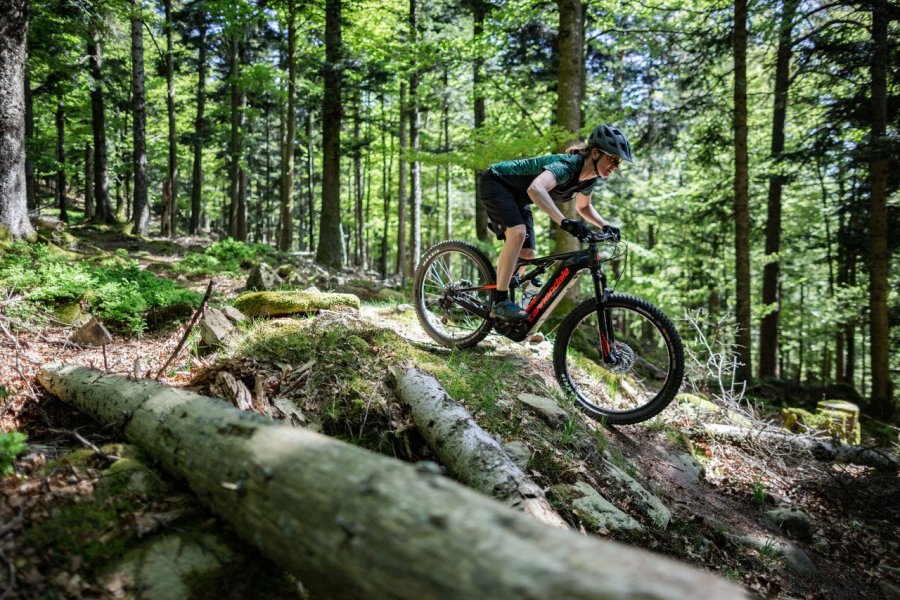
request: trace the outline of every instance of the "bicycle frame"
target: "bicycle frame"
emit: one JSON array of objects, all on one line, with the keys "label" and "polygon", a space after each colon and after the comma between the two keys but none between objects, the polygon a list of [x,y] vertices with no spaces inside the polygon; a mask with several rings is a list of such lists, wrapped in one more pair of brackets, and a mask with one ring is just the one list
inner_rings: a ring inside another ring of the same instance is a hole
[{"label": "bicycle frame", "polygon": [[[525,309],[528,316],[526,320],[515,322],[498,322],[494,325],[498,332],[515,341],[521,341],[538,329],[561,301],[570,285],[587,269],[591,274],[598,307],[598,330],[601,352],[604,362],[615,364],[615,359],[611,352],[615,342],[613,329],[605,304],[609,294],[606,277],[602,267],[603,259],[597,249],[598,243],[590,242],[587,249],[532,259],[519,259],[516,266],[517,271],[522,267],[531,267],[522,275],[513,277],[510,283],[511,295],[521,285],[548,270],[553,264],[557,265],[551,276]],[[463,308],[485,319],[490,319],[490,308],[473,302],[467,297],[453,299]],[[481,292],[496,289],[496,284],[486,286],[456,289],[456,293]]]}]

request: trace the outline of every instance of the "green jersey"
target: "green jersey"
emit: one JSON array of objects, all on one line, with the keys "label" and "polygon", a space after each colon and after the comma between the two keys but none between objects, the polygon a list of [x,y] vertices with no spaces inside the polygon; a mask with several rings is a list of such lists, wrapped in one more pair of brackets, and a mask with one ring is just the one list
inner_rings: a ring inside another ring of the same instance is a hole
[{"label": "green jersey", "polygon": [[569,201],[578,193],[590,195],[598,178],[579,181],[579,177],[586,158],[576,154],[552,154],[536,157],[499,162],[491,165],[490,170],[513,194],[520,205],[525,205],[533,203],[526,191],[536,177],[546,169],[554,174],[557,184],[549,193],[552,199],[557,203]]}]

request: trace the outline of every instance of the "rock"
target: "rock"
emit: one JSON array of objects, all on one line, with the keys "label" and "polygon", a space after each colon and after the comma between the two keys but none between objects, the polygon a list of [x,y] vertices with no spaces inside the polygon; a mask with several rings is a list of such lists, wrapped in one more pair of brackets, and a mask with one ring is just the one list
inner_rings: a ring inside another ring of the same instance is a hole
[{"label": "rock", "polygon": [[568,414],[552,399],[527,393],[518,394],[518,399],[530,410],[548,422],[551,426],[559,428],[565,425],[568,419]]},{"label": "rock", "polygon": [[283,287],[294,288],[298,288],[304,286],[304,281],[302,277],[298,272],[292,272],[284,278],[283,283]]},{"label": "rock", "polygon": [[789,569],[801,576],[808,578],[814,577],[818,571],[807,554],[795,544],[779,538],[763,535],[744,535],[742,536],[731,536],[733,540],[740,544],[754,548],[762,553],[767,552],[783,558]]},{"label": "rock", "polygon": [[68,302],[53,307],[52,312],[57,319],[66,325],[80,327],[88,323],[93,317],[83,311],[79,302]]},{"label": "rock", "polygon": [[641,485],[623,470],[608,462],[607,463],[607,474],[619,481],[627,487],[633,498],[643,514],[650,518],[654,525],[662,529],[667,527],[671,519],[671,511],[664,505],[660,499],[648,491]]},{"label": "rock", "polygon": [[282,284],[282,280],[274,270],[267,263],[261,263],[254,267],[247,279],[246,286],[247,290],[252,290],[265,291],[272,290],[278,287]]},{"label": "rock", "polygon": [[570,498],[569,503],[580,519],[594,528],[611,531],[626,531],[643,530],[642,526],[634,519],[613,505],[588,484],[584,482],[579,482],[574,485],[560,485],[553,488],[554,495],[564,498]]},{"label": "rock", "polygon": [[306,293],[315,294],[320,294],[322,293],[320,289],[315,286],[311,286],[301,291]]},{"label": "rock", "polygon": [[215,308],[207,308],[199,324],[201,335],[201,341],[205,344],[209,346],[215,347],[224,345],[229,337],[233,332],[235,328],[232,324],[221,311]]},{"label": "rock", "polygon": [[527,468],[531,458],[532,453],[530,448],[523,442],[518,440],[514,440],[505,443],[504,448],[506,452],[517,466],[523,470]]},{"label": "rock", "polygon": [[235,324],[243,322],[247,320],[247,317],[241,311],[234,307],[229,305],[225,305],[221,310],[225,317],[231,322]]},{"label": "rock", "polygon": [[350,308],[358,310],[360,306],[360,301],[358,297],[347,294],[330,293],[320,294],[292,291],[281,291],[277,292],[251,292],[242,294],[234,302],[234,306],[240,310],[249,317],[276,316],[283,316],[316,312],[323,309],[336,310],[340,308]]},{"label": "rock", "polygon": [[395,311],[399,313],[400,312],[411,312],[415,310],[412,304],[401,304],[396,307]]},{"label": "rock", "polygon": [[92,317],[90,321],[81,327],[72,334],[70,338],[72,342],[80,345],[97,346],[106,346],[112,342],[112,336],[108,331],[96,318]]},{"label": "rock", "polygon": [[383,287],[377,291],[374,296],[375,300],[387,302],[401,302],[407,299],[406,294],[387,287]]},{"label": "rock", "polygon": [[703,467],[692,455],[685,453],[683,454],[679,454],[672,457],[676,467],[691,481],[699,481],[703,476]]},{"label": "rock", "polygon": [[791,537],[806,542],[812,541],[812,527],[808,516],[803,512],[795,507],[781,506],[765,512],[768,517],[782,532]]},{"label": "rock", "polygon": [[298,272],[295,266],[291,264],[283,264],[276,269],[276,273],[280,278],[285,279],[292,274]]}]

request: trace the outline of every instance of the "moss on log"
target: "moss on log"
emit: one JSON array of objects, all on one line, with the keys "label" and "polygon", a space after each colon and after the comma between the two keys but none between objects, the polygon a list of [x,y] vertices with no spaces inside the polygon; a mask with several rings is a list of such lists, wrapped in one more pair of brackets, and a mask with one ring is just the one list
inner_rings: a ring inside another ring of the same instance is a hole
[{"label": "moss on log", "polygon": [[233,306],[249,317],[267,317],[284,316],[314,312],[325,309],[333,309],[344,307],[359,309],[360,305],[359,298],[351,294],[329,293],[316,293],[292,291],[273,291],[271,292],[251,292],[243,294],[234,301]]},{"label": "moss on log", "polygon": [[43,367],[38,378],[48,390],[104,423],[114,423],[173,474],[187,482],[201,500],[234,526],[236,531],[278,564],[301,579],[316,598],[355,597],[414,598],[682,598],[702,594],[718,598],[744,598],[743,590],[724,580],[671,560],[618,544],[548,527],[434,472],[432,468],[407,464],[304,430],[281,426],[253,413],[241,412],[223,402],[153,382],[108,375],[80,366],[56,364]]}]

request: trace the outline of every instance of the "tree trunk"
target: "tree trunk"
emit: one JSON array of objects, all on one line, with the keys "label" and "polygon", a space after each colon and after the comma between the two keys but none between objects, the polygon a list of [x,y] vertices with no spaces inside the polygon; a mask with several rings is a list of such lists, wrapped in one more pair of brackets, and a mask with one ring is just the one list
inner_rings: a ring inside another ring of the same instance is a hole
[{"label": "tree trunk", "polygon": [[400,82],[399,111],[399,163],[398,186],[398,223],[397,242],[398,248],[396,268],[397,272],[401,274],[401,278],[404,283],[407,275],[406,268],[406,212],[407,198],[406,194],[407,174],[407,164],[404,156],[407,146],[407,134],[406,127],[407,123],[406,90],[406,82]]},{"label": "tree trunk", "polygon": [[137,235],[146,236],[148,232],[149,222],[148,183],[148,166],[146,150],[146,106],[143,59],[143,21],[141,11],[142,3],[138,0],[132,0],[131,4],[133,12],[131,22],[132,44],[132,83],[133,173],[134,181],[132,218],[133,222],[132,233]]},{"label": "tree trunk", "polygon": [[177,233],[176,229],[178,205],[177,200],[177,141],[175,113],[174,70],[173,43],[172,0],[164,0],[166,43],[166,78],[167,90],[166,99],[168,122],[168,168],[167,172],[168,190],[168,208],[167,212],[169,220],[163,223],[161,228],[163,236],[175,237]]},{"label": "tree trunk", "polygon": [[326,61],[324,67],[324,93],[322,115],[323,119],[323,177],[322,203],[319,240],[316,256],[317,263],[334,268],[342,268],[344,260],[341,227],[340,185],[340,133],[342,117],[342,68],[341,64],[342,52],[342,0],[326,0]]},{"label": "tree trunk", "polygon": [[207,15],[203,0],[201,0],[198,7],[200,15],[198,50],[198,68],[197,109],[195,121],[195,132],[193,153],[192,178],[191,213],[189,225],[189,232],[193,235],[197,234],[200,224],[200,216],[202,209],[202,195],[203,179],[202,150],[207,137],[205,113],[206,96],[207,58],[206,36],[207,32]]},{"label": "tree trunk", "polygon": [[450,70],[445,68],[444,72],[443,83],[445,89],[443,107],[444,151],[445,157],[447,161],[445,165],[445,197],[446,201],[445,210],[445,220],[444,239],[451,239],[452,229],[452,217],[451,194],[452,185],[451,178],[451,166],[449,158],[451,149],[449,124],[450,122],[449,90],[450,90],[448,79]]},{"label": "tree trunk", "polygon": [[768,203],[765,242],[766,262],[763,275],[762,300],[768,311],[761,321],[759,341],[759,378],[776,377],[779,327],[780,299],[777,294],[781,259],[777,256],[780,251],[782,190],[785,179],[781,172],[785,138],[785,123],[788,98],[793,20],[800,0],[784,0],[776,62],[773,120],[771,146],[771,157],[777,171],[769,177]]},{"label": "tree trunk", "polygon": [[888,145],[886,134],[887,114],[887,74],[889,70],[888,32],[889,8],[887,0],[875,0],[872,9],[872,40],[874,47],[871,66],[872,88],[872,123],[870,147],[870,183],[869,228],[871,233],[870,276],[870,350],[872,381],[871,399],[873,412],[878,416],[885,419],[891,418],[896,410],[890,378],[889,361],[889,317],[887,304],[889,263],[888,242],[887,183]]},{"label": "tree trunk", "polygon": [[[479,48],[482,39],[484,22],[487,6],[485,0],[473,0],[473,42],[476,48],[473,66],[474,128],[477,130],[483,126],[485,121],[485,102],[482,88],[483,80],[482,72],[484,61]],[[475,170],[475,215],[476,235],[479,240],[484,241],[488,240],[489,232],[487,225],[488,221],[487,213],[481,201],[479,193],[479,181],[483,171]]]},{"label": "tree trunk", "polygon": [[92,127],[94,147],[93,174],[94,188],[94,200],[96,208],[95,218],[105,223],[114,223],[115,219],[109,199],[109,188],[107,154],[105,132],[105,108],[103,86],[101,34],[97,25],[92,24],[89,36],[88,49],[91,79],[91,94]]},{"label": "tree trunk", "polygon": [[[583,54],[582,21],[582,6],[580,0],[557,0],[559,16],[559,32],[558,55],[559,59],[557,97],[557,124],[571,134],[571,138],[556,149],[562,152],[570,142],[577,140],[581,126],[581,113]],[[577,251],[580,246],[578,239],[557,228],[554,253]],[[559,205],[559,207],[566,219],[579,219],[575,210],[575,201]],[[571,293],[577,293],[577,286],[574,286]]]},{"label": "tree trunk", "polygon": [[5,5],[0,23],[0,177],[0,239],[34,239],[35,232],[28,218],[28,205],[26,179],[25,115],[25,74],[27,58],[28,5],[27,0],[9,0]]},{"label": "tree trunk", "polygon": [[[412,69],[409,88],[410,150],[414,155],[419,152],[420,142],[420,117],[418,91],[419,77],[417,60],[418,48],[418,0],[409,0],[409,16],[410,38],[412,53]],[[421,244],[421,224],[422,202],[421,172],[422,166],[420,160],[414,156],[411,165],[410,250],[408,273],[412,275],[420,260]]]},{"label": "tree trunk", "polygon": [[311,250],[316,247],[315,234],[315,207],[314,200],[315,196],[314,181],[315,176],[314,159],[314,151],[315,149],[313,135],[314,132],[312,110],[307,109],[306,129],[307,141],[307,204],[309,227],[309,241],[308,248]]},{"label": "tree trunk", "polygon": [[278,248],[286,252],[291,250],[293,243],[293,184],[294,162],[294,146],[296,133],[296,7],[295,0],[288,0],[288,51],[286,59],[288,66],[288,89],[286,127],[282,152],[282,183],[280,193],[279,233],[278,240]]},{"label": "tree trunk", "polygon": [[604,540],[546,526],[420,466],[411,465],[305,430],[277,425],[253,413],[239,411],[227,403],[145,380],[135,381],[85,368],[57,364],[43,368],[38,378],[48,390],[105,424],[114,424],[172,474],[186,482],[211,509],[230,523],[238,534],[280,566],[293,574],[317,597],[458,598],[462,597],[521,598],[524,590],[534,598],[683,598],[702,593],[715,598],[746,598],[746,594],[734,584],[666,558]]},{"label": "tree trunk", "polygon": [[33,152],[34,125],[33,102],[30,75],[30,70],[27,59],[25,66],[24,87],[25,113],[25,176],[27,205],[28,211],[38,211],[39,207],[36,199]]},{"label": "tree trunk", "polygon": [[734,7],[734,29],[733,46],[734,68],[734,106],[733,121],[735,164],[734,171],[735,265],[736,297],[735,309],[737,325],[736,342],[738,357],[740,363],[735,374],[738,381],[746,381],[750,379],[752,371],[750,328],[750,259],[749,234],[750,230],[747,128],[747,90],[746,67],[747,39],[747,0],[736,0]]},{"label": "tree trunk", "polygon": [[238,55],[238,30],[233,30],[229,35],[230,95],[230,126],[229,149],[229,197],[230,201],[228,213],[227,229],[230,236],[237,239],[237,232],[239,201],[239,172],[240,150],[240,103]]},{"label": "tree trunk", "polygon": [[418,430],[430,447],[454,477],[467,485],[508,505],[524,512],[551,526],[565,529],[569,527],[549,504],[542,491],[509,457],[499,442],[478,426],[467,410],[456,403],[446,393],[436,379],[415,369],[399,369],[391,369],[396,377],[399,397],[411,408],[411,415]]},{"label": "tree trunk", "polygon": [[363,233],[364,229],[362,176],[361,129],[361,115],[362,105],[361,90],[357,90],[357,94],[353,125],[353,133],[354,137],[352,155],[353,168],[354,224],[354,263],[358,268],[364,264],[364,244]]},{"label": "tree trunk", "polygon": [[[239,97],[238,126],[239,133],[237,169],[238,175],[237,216],[236,233],[235,238],[240,241],[246,242],[248,232],[247,221],[248,203],[247,199],[248,189],[247,181],[248,175],[244,164],[245,140],[245,131],[249,131],[248,120],[248,109],[247,86],[240,83],[238,88],[240,93]],[[242,35],[238,46],[240,66],[238,71],[242,74],[249,63],[247,54],[248,46],[245,35]]]},{"label": "tree trunk", "polygon": [[63,94],[58,92],[57,107],[55,119],[57,133],[56,156],[57,165],[56,184],[56,203],[59,210],[59,217],[62,222],[68,223],[66,188],[67,187],[65,165],[66,161],[65,150],[65,110],[63,98]]},{"label": "tree trunk", "polygon": [[84,160],[84,221],[88,221],[92,219],[94,214],[93,193],[93,150],[89,142],[85,145]]}]

